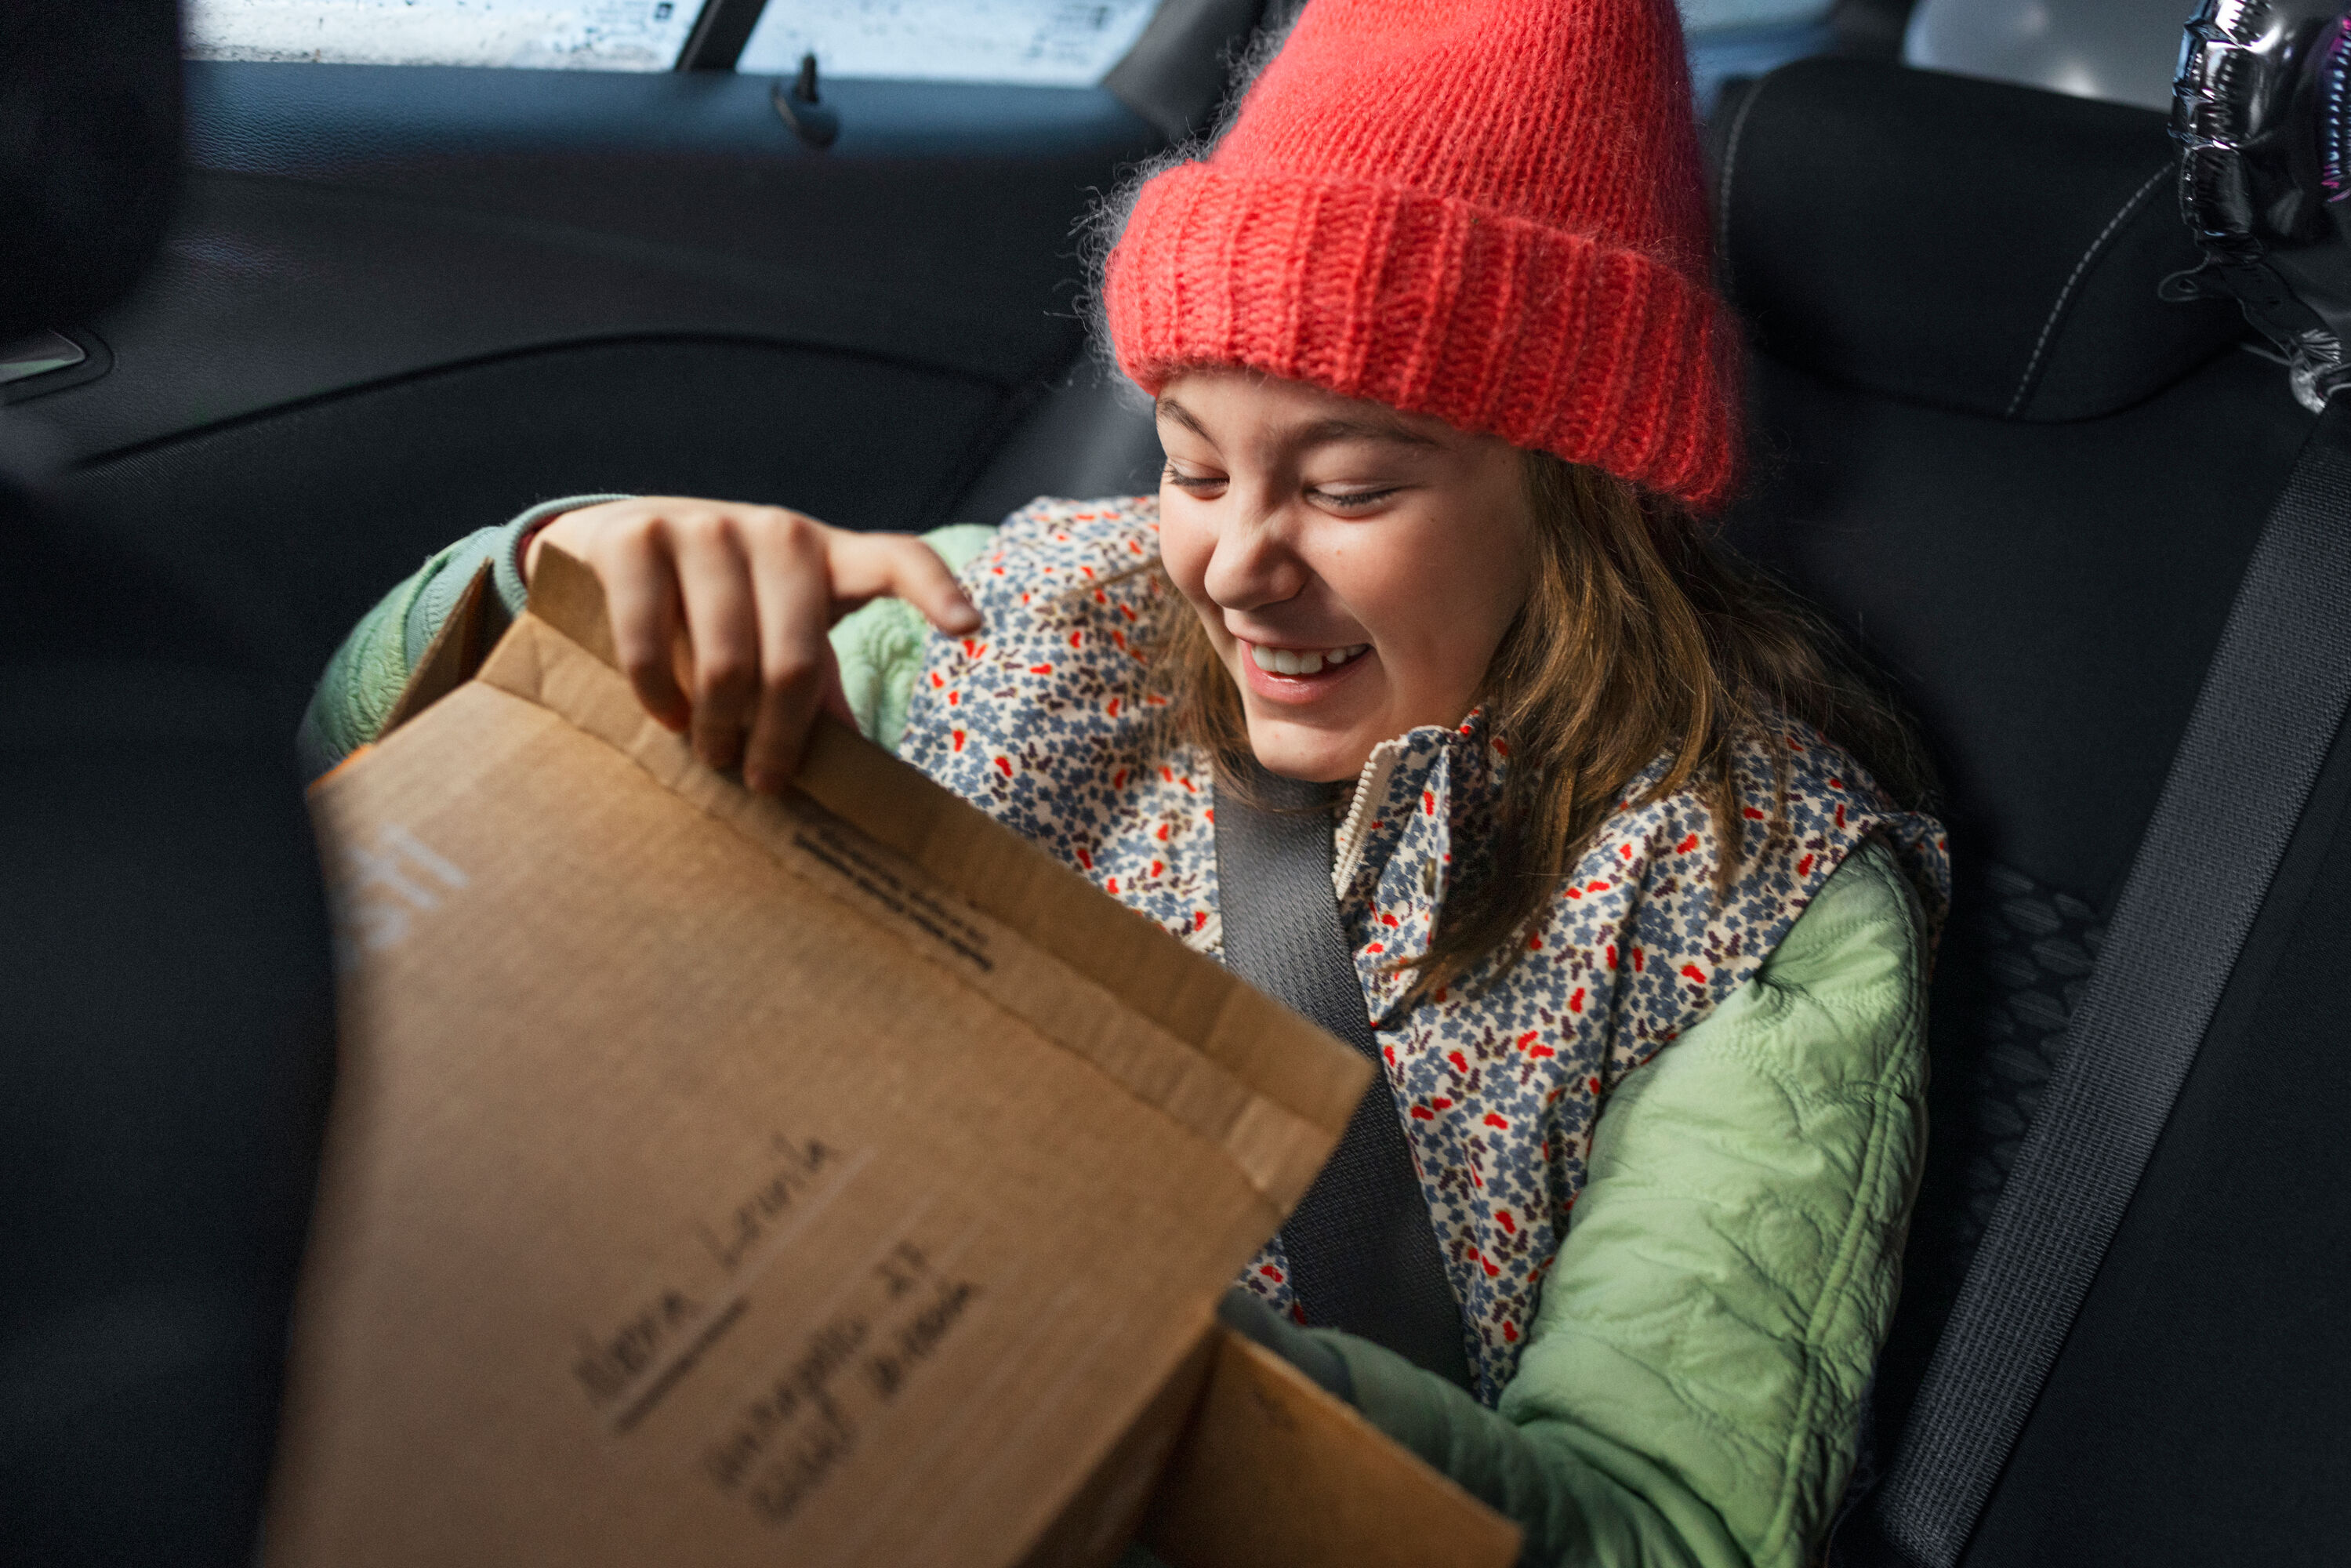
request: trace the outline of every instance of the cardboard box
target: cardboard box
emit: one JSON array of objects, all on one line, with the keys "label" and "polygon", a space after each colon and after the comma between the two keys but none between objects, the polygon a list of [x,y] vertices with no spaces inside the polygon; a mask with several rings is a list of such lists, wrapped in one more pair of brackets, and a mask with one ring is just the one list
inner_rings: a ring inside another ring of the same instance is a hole
[{"label": "cardboard box", "polygon": [[1167,1563],[1185,1568],[1507,1568],[1519,1563],[1520,1531],[1390,1439],[1285,1361],[1235,1334],[1215,1335],[1207,1385],[1154,1491],[1141,1537]]},{"label": "cardboard box", "polygon": [[428,1563],[987,1565],[1109,1563],[1133,1533],[1179,1438],[1188,1445],[1154,1511],[1154,1536],[1201,1568],[1228,1503],[1217,1457],[1256,1448],[1261,1477],[1358,1475],[1383,1490],[1330,1539],[1396,1538],[1381,1511],[1448,1511],[1493,1545],[1442,1561],[1509,1563],[1516,1532],[1264,1355],[1208,1332],[1217,1297],[1311,1180],[1368,1080],[1368,1064],[885,753],[828,723],[785,800],[751,795],[648,719],[615,670],[595,578],[550,551],[532,601],[468,682],[496,606],[481,580],[419,672],[404,725],[315,790],[345,943],[343,1064],[301,1303],[265,1553],[275,1568]]}]

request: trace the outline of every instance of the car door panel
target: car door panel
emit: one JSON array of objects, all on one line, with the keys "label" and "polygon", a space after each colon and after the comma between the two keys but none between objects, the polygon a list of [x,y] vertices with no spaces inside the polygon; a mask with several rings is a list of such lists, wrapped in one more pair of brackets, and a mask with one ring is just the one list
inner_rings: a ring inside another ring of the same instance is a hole
[{"label": "car door panel", "polygon": [[[859,528],[909,527],[938,515],[970,476],[956,455],[986,450],[1005,399],[992,384],[864,357],[758,340],[648,337],[536,349],[378,383],[125,454],[86,471],[73,486],[92,514],[130,520],[140,545],[267,643],[294,682],[311,676],[364,609],[438,546],[544,498],[576,493],[698,494],[789,501],[814,515]],[[908,432],[904,462],[876,455],[877,432]]]},{"label": "car door panel", "polygon": [[823,89],[844,128],[830,151],[808,149],[772,108],[767,80],[719,73],[622,74],[191,62],[189,184],[162,260],[131,298],[94,324],[114,359],[110,374],[21,402],[80,456],[68,490],[281,651],[290,671],[313,672],[364,606],[437,545],[547,497],[598,489],[680,492],[789,503],[851,527],[922,528],[942,520],[1021,414],[1067,370],[1081,343],[1072,227],[1092,195],[1162,136],[1102,90],[843,81]]}]

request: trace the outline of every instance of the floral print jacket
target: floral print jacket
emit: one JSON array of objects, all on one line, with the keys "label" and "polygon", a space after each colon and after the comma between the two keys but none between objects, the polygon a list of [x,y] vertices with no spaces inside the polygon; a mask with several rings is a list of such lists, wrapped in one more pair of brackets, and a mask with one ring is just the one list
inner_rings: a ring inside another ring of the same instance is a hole
[{"label": "floral print jacket", "polygon": [[[1751,977],[1844,858],[1872,837],[1892,846],[1933,922],[1947,900],[1948,862],[1938,824],[1894,809],[1848,756],[1806,731],[1749,744],[1736,758],[1745,844],[1727,900],[1714,893],[1723,836],[1694,788],[1645,803],[1639,779],[1496,983],[1459,986],[1408,1009],[1396,961],[1423,952],[1451,886],[1485,872],[1489,822],[1510,758],[1477,713],[1457,727],[1419,728],[1377,747],[1356,784],[1335,844],[1334,885],[1398,1115],[1405,1126],[1464,1320],[1481,1399],[1491,1405],[1509,1382],[1583,1180],[1595,1124],[1613,1088]],[[934,638],[908,709],[901,755],[1088,875],[1120,900],[1212,956],[1220,946],[1210,765],[1203,754],[1160,740],[1144,640],[1155,593],[1155,498],[1039,502],[1017,514],[958,575],[987,620],[969,640]],[[1278,1236],[1246,1274],[1249,1284],[1281,1306],[1291,1303]]]}]

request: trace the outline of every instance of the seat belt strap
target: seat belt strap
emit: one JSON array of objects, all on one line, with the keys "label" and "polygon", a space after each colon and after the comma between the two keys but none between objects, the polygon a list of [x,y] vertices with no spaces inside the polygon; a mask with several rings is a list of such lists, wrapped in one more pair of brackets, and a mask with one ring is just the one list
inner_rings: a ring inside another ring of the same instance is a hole
[{"label": "seat belt strap", "polygon": [[1332,788],[1279,778],[1252,764],[1249,800],[1228,789],[1216,794],[1215,836],[1224,956],[1228,968],[1361,1052],[1379,1070],[1337,1147],[1281,1230],[1293,1290],[1311,1325],[1342,1328],[1379,1343],[1466,1388],[1473,1387],[1461,1317],[1366,1009],[1364,995],[1338,915],[1333,888]]},{"label": "seat belt strap", "polygon": [[1891,1542],[1926,1568],[1954,1568],[2025,1423],[2149,1159],[2351,698],[2351,397],[2335,397],[2315,423],[2263,528],[2089,980],[2069,1024],[2067,1047],[2026,1135],[1931,1362],[1876,1513]]}]

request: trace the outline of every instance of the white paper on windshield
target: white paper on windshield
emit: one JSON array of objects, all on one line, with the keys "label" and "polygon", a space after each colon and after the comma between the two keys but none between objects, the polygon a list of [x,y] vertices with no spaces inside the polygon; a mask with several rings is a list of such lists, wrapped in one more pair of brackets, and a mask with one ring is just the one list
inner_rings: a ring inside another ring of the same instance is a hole
[{"label": "white paper on windshield", "polygon": [[251,61],[474,66],[661,71],[675,65],[702,0],[185,0],[185,52],[192,58]]},{"label": "white paper on windshield", "polygon": [[1693,35],[1725,29],[1789,26],[1825,20],[1831,0],[1677,0],[1686,30]]},{"label": "white paper on windshield", "polygon": [[1157,7],[1158,0],[769,0],[737,64],[741,71],[779,75],[796,68],[804,52],[816,54],[822,76],[990,82],[1033,86],[1094,86],[1132,48]]}]

